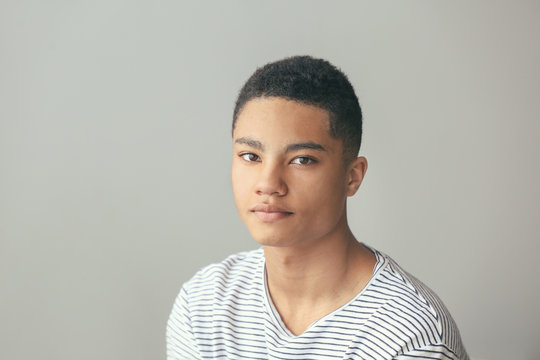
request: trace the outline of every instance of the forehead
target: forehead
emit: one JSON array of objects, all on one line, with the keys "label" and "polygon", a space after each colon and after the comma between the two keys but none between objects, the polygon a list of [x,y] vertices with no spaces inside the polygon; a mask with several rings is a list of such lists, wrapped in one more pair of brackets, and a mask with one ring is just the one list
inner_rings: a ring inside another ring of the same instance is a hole
[{"label": "forehead", "polygon": [[333,148],[342,143],[331,136],[329,130],[330,123],[328,111],[318,107],[278,97],[269,97],[267,98],[254,98],[246,103],[238,116],[233,134],[233,138],[247,137],[254,138],[262,142],[278,144],[283,144],[300,141],[309,141],[322,144],[329,148]]}]

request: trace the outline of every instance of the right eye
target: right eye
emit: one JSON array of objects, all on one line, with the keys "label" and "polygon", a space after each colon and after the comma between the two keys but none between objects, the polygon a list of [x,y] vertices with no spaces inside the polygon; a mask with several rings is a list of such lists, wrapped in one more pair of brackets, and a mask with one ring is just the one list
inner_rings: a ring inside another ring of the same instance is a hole
[{"label": "right eye", "polygon": [[246,161],[249,162],[260,162],[260,157],[257,155],[253,153],[245,153],[238,155]]}]

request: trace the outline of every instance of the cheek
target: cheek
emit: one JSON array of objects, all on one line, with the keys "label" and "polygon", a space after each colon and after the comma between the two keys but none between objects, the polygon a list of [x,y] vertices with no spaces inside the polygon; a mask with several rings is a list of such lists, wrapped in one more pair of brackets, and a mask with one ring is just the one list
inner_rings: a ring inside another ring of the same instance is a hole
[{"label": "cheek", "polygon": [[239,209],[241,208],[248,199],[248,197],[251,192],[251,185],[249,173],[246,169],[240,166],[235,166],[233,162],[232,171],[232,181],[233,193],[236,204]]},{"label": "cheek", "polygon": [[320,176],[314,177],[301,176],[296,179],[298,185],[297,188],[302,193],[304,198],[310,199],[310,202],[325,204],[328,206],[337,202],[341,204],[346,196],[345,178],[337,176],[327,176],[325,173]]},{"label": "cheek", "polygon": [[321,176],[321,177],[312,179],[308,181],[304,178],[299,184],[297,188],[297,203],[301,203],[305,213],[309,215],[314,221],[326,223],[327,221],[333,222],[333,218],[339,218],[345,206],[346,192],[346,187],[342,178],[336,177]]}]

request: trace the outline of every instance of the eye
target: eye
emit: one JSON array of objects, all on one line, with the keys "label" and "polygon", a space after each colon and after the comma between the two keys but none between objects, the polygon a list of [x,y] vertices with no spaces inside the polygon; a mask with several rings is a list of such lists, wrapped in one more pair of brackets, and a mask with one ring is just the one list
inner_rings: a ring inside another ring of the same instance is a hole
[{"label": "eye", "polygon": [[260,157],[257,155],[253,153],[245,153],[238,155],[246,161],[249,162],[260,162]]},{"label": "eye", "polygon": [[312,164],[316,162],[316,160],[310,157],[304,156],[300,156],[295,158],[291,161],[292,164],[301,165],[308,165]]}]

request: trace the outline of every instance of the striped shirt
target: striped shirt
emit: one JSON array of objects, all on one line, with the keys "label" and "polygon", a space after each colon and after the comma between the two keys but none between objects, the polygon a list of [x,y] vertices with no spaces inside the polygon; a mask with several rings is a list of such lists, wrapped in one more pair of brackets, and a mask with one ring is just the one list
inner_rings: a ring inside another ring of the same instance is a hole
[{"label": "striped shirt", "polygon": [[259,249],[230,256],[221,263],[211,265],[201,270],[183,286],[173,306],[167,325],[167,359],[400,359],[469,359],[461,341],[459,331],[448,311],[436,294],[418,280],[406,272],[389,257],[375,250],[377,260],[371,280],[359,294],[345,305],[315,322],[301,335],[295,336],[285,327],[269,296],[265,278],[265,261],[263,249]]}]

